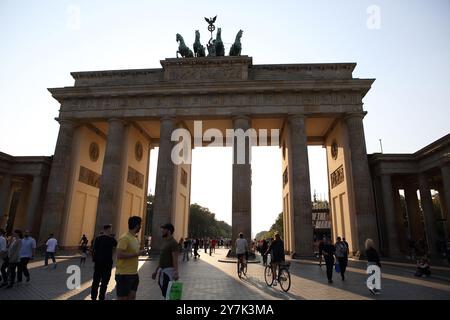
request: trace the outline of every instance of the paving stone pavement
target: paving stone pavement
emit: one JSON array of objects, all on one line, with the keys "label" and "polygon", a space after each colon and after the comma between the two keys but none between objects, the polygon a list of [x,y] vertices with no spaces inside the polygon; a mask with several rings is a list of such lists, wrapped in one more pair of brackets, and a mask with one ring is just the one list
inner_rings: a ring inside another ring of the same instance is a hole
[{"label": "paving stone pavement", "polygon": [[[284,300],[297,299],[346,299],[355,300],[375,299],[380,300],[403,299],[450,299],[450,268],[442,268],[439,272],[439,276],[428,278],[417,278],[413,276],[414,268],[401,265],[384,265],[382,269],[382,295],[372,296],[365,285],[366,277],[364,262],[350,262],[347,272],[345,283],[341,281],[339,275],[334,274],[334,282],[331,286],[327,283],[325,266],[319,267],[315,261],[292,261],[291,268],[292,287],[288,293],[282,292],[280,286],[268,287],[265,283],[263,274],[264,268],[261,264],[249,264],[247,277],[243,281],[238,278],[236,272],[236,264],[217,262],[225,257],[227,250],[218,248],[212,256],[201,253],[201,258],[182,263],[180,255],[180,279],[183,283],[183,299],[188,300],[263,300],[280,299]],[[58,258],[58,265],[56,269],[42,267],[44,262],[40,259],[29,264],[31,277],[31,281],[15,285],[12,289],[0,288],[0,300],[72,300],[90,300],[90,287],[92,279],[93,265],[88,259],[86,266],[81,267],[81,288],[70,290],[66,285],[69,275],[66,269],[71,265],[78,265],[79,259],[72,257]],[[150,278],[156,266],[156,261],[143,257],[139,264],[140,282],[136,299],[145,300],[163,300],[159,287],[155,281]],[[108,289],[107,299],[115,299],[114,269]]]}]

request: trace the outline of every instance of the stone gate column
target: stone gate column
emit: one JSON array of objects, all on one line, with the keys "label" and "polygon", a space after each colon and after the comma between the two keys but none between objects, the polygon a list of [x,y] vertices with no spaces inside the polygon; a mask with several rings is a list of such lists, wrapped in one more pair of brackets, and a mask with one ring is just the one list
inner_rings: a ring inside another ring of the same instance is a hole
[{"label": "stone gate column", "polygon": [[441,167],[441,171],[443,184],[442,193],[438,194],[440,195],[441,203],[443,203],[443,207],[445,208],[446,214],[446,222],[447,234],[450,234],[450,164],[448,161],[447,163],[443,163]]},{"label": "stone gate column", "polygon": [[29,198],[26,212],[26,216],[25,229],[32,232],[33,227],[37,217],[37,211],[39,207],[39,202],[41,195],[41,191],[43,182],[43,178],[39,175],[35,175],[32,182],[31,191]]},{"label": "stone gate column", "polygon": [[161,238],[160,226],[167,223],[173,223],[174,196],[173,192],[174,188],[174,183],[175,165],[171,158],[171,154],[174,144],[171,140],[172,133],[175,129],[175,119],[170,117],[165,117],[160,120],[160,141],[158,158],[154,206],[152,228],[152,240],[151,247],[153,253],[158,253],[160,249],[162,239]]},{"label": "stone gate column", "polygon": [[60,128],[51,167],[43,213],[39,236],[40,240],[44,241],[51,232],[59,241],[63,240],[61,236],[63,232],[61,226],[65,212],[65,205],[67,201],[67,192],[70,179],[70,175],[72,168],[72,150],[73,138],[76,125],[72,122],[67,120],[59,120]]},{"label": "stone gate column", "polygon": [[417,196],[417,190],[415,186],[408,183],[404,188],[406,205],[407,208],[408,222],[410,234],[410,240],[418,241],[419,239],[423,238],[424,234],[421,218],[418,199]]},{"label": "stone gate column", "polygon": [[438,240],[437,233],[438,235],[436,219],[434,212],[432,201],[431,192],[429,185],[427,177],[425,173],[419,173],[419,186],[420,190],[421,206],[423,211],[423,215],[428,246],[428,250],[429,254],[436,257],[438,256],[437,245],[436,241]]},{"label": "stone gate column", "polygon": [[[247,135],[245,135],[245,143],[239,143],[235,133],[233,144],[232,195],[232,245],[234,246],[235,241],[241,231],[250,245],[252,239],[251,230],[251,165],[250,161],[251,143],[251,138]],[[250,127],[250,119],[245,116],[236,116],[233,122],[234,130],[242,129],[245,133]],[[240,159],[244,161],[238,161]]]},{"label": "stone gate column", "polygon": [[11,197],[11,191],[12,179],[11,174],[5,174],[0,188],[0,228],[5,228],[7,223],[6,219],[6,215],[8,214],[7,210],[10,209],[8,205]]},{"label": "stone gate column", "polygon": [[101,178],[96,219],[95,235],[99,234],[105,224],[113,224],[113,230],[119,231],[120,226],[117,225],[120,216],[122,195],[123,176],[124,172],[123,164],[124,160],[125,129],[126,123],[120,119],[113,118],[108,121],[109,124],[107,140]]},{"label": "stone gate column", "polygon": [[385,215],[385,221],[387,230],[388,244],[388,249],[390,257],[400,256],[399,243],[399,238],[397,226],[397,220],[396,218],[397,212],[395,211],[393,191],[391,175],[386,174],[382,174],[381,177],[382,192],[383,204]]},{"label": "stone gate column", "polygon": [[294,246],[293,251],[293,257],[307,257],[313,255],[313,237],[312,214],[311,193],[310,184],[309,165],[307,145],[307,137],[305,129],[305,117],[301,114],[290,115],[288,120],[290,140],[290,150],[287,150],[290,154],[288,170],[291,170],[292,177],[292,181],[290,185],[290,190],[292,202]]},{"label": "stone gate column", "polygon": [[369,238],[373,239],[376,244],[378,244],[378,230],[373,195],[373,191],[367,156],[366,146],[364,133],[363,120],[366,112],[357,112],[353,113],[349,113],[345,119],[347,126],[350,151],[350,157],[352,173],[353,191],[354,200],[358,242],[355,249],[363,253],[365,240]]}]

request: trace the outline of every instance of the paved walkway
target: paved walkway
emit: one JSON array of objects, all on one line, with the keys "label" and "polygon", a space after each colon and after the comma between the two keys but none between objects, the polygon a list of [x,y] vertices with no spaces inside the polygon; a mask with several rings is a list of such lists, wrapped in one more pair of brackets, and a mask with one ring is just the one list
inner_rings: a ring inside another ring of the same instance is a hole
[{"label": "paved walkway", "polygon": [[[413,276],[414,266],[389,264],[383,265],[382,286],[383,293],[378,296],[371,295],[365,285],[366,275],[363,263],[350,261],[345,283],[341,281],[339,275],[334,275],[334,284],[330,285],[327,283],[325,267],[320,268],[315,261],[293,261],[291,267],[292,284],[291,289],[288,293],[283,293],[279,287],[267,287],[264,281],[263,273],[264,267],[260,264],[250,264],[248,268],[248,277],[244,280],[238,280],[236,273],[236,265],[231,263],[220,263],[217,259],[223,259],[227,251],[219,248],[213,256],[202,254],[200,259],[187,262],[180,262],[181,281],[183,282],[183,299],[190,300],[206,300],[223,299],[227,300],[312,299],[375,299],[379,300],[402,299],[450,299],[450,269],[442,268],[436,271],[437,275],[430,278],[417,278]],[[56,269],[44,268],[42,260],[35,261],[30,264],[31,282],[19,284],[11,289],[0,288],[0,300],[23,299],[31,300],[40,299],[72,299],[81,300],[89,298],[93,267],[92,263],[88,260],[85,267],[81,267],[81,285],[79,289],[69,290],[66,283],[70,274],[66,273],[68,266],[78,264],[78,258],[66,257],[58,260],[58,265]],[[155,268],[157,262],[143,258],[139,265],[140,283],[137,296],[138,299],[162,300],[161,292],[156,282],[151,279],[151,275]],[[115,299],[114,269],[108,290],[107,299]]]}]

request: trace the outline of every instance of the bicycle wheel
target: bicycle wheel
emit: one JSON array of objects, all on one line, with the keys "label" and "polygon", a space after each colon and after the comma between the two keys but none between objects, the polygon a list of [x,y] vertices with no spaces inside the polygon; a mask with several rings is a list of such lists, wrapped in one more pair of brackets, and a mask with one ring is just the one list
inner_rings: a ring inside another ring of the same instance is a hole
[{"label": "bicycle wheel", "polygon": [[279,275],[278,279],[279,279],[280,286],[284,292],[287,292],[290,288],[291,284],[291,280],[289,271],[287,269],[283,268],[282,267],[279,271]]},{"label": "bicycle wheel", "polygon": [[274,279],[271,266],[269,265],[268,265],[265,267],[264,274],[265,281],[268,286],[272,286]]}]

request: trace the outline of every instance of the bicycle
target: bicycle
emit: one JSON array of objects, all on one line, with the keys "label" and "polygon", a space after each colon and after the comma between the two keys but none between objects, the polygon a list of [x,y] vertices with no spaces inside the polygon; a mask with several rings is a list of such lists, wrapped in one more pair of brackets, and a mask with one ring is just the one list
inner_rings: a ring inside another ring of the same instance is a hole
[{"label": "bicycle", "polygon": [[240,257],[238,257],[237,266],[237,270],[238,276],[241,280],[245,275],[246,277],[247,271],[247,264],[248,263],[244,262],[244,257],[242,256]]},{"label": "bicycle", "polygon": [[[286,292],[290,289],[291,283],[291,279],[289,270],[290,264],[290,262],[282,262],[277,264],[278,273],[277,280],[280,285],[281,289],[285,292]],[[275,280],[275,277],[273,273],[272,266],[271,264],[267,264],[265,268],[264,273],[265,281],[268,286],[272,286]]]}]

